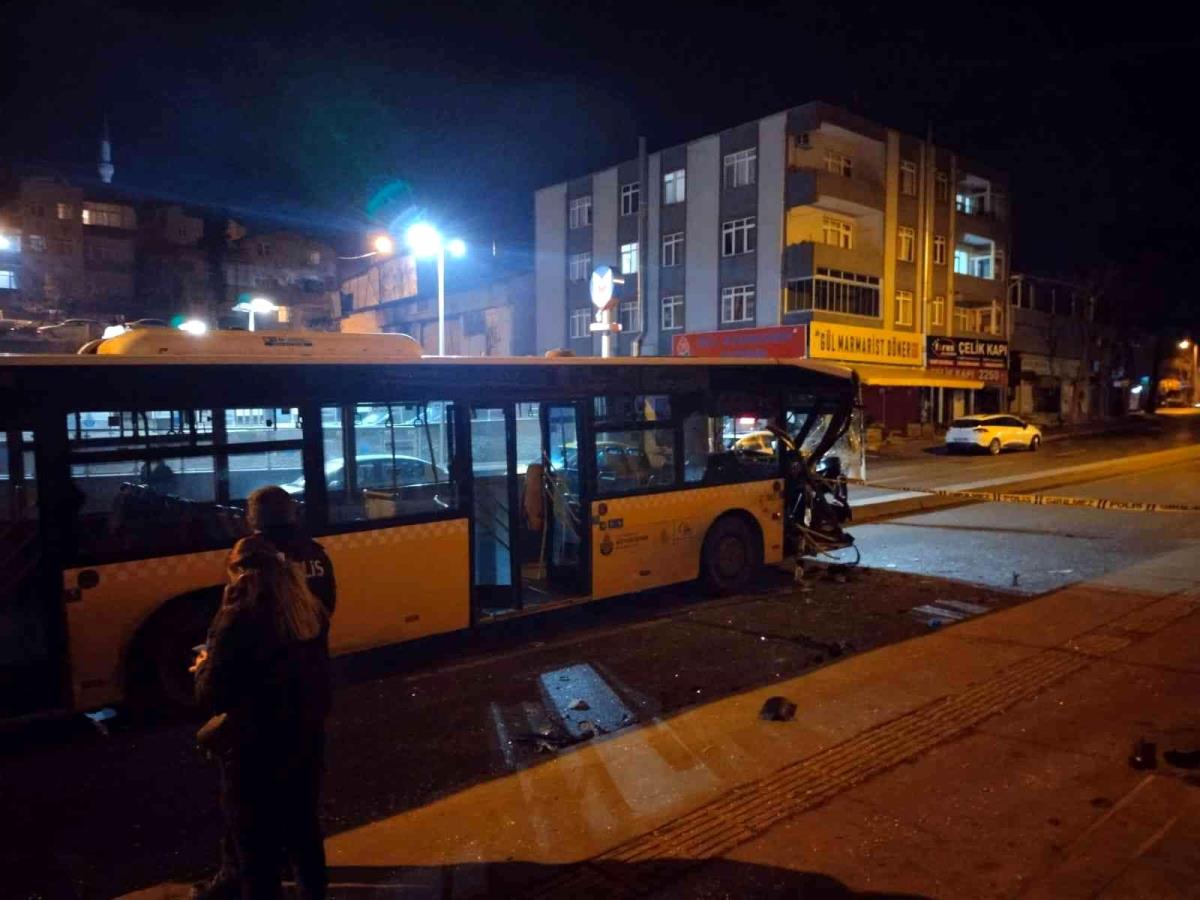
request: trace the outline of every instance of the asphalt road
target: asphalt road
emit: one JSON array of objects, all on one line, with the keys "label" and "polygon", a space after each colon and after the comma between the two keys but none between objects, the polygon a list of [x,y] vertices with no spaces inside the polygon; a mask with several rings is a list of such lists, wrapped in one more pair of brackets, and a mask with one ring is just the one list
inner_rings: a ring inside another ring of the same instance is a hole
[{"label": "asphalt road", "polygon": [[[903,456],[868,456],[867,482],[880,488],[899,487],[936,488],[1008,476],[1016,477],[1035,474],[1039,471],[1121,458],[1130,455],[1170,449],[1200,440],[1200,416],[1181,419],[1159,417],[1152,419],[1131,420],[1117,433],[1048,440],[1037,452],[1007,451],[995,457],[986,454],[950,455],[941,446],[928,450],[908,453]],[[889,491],[851,485],[850,500],[889,493]]]},{"label": "asphalt road", "polygon": [[[1151,587],[1171,566],[1200,567],[1200,514],[1142,513],[1017,504],[985,503],[908,516],[853,528],[864,565],[948,579],[1026,594],[1040,593],[1080,581],[1104,579],[1132,588]],[[1188,464],[1099,480],[1053,490],[1055,495],[1200,505],[1200,461]]]},{"label": "asphalt road", "polygon": [[[986,503],[854,528],[864,558],[860,570],[815,569],[802,584],[769,574],[745,597],[702,600],[692,586],[609,601],[343,663],[329,734],[329,768],[323,814],[329,834],[373,821],[553,757],[557,747],[588,734],[632,727],[735,692],[785,679],[855,652],[922,633],[949,618],[974,615],[1080,579],[1110,578],[1132,587],[1169,574],[1170,562],[1193,571],[1200,557],[1200,515],[1127,513]],[[219,831],[215,770],[193,750],[190,723],[134,721],[118,713],[106,735],[82,716],[48,729],[6,736],[0,748],[0,802],[9,826],[0,848],[7,897],[107,897],[166,881],[202,878],[216,859]],[[1200,462],[1181,467],[1104,480],[1056,491],[1081,496],[1200,503]],[[1171,433],[1077,442],[1086,454],[1121,454],[1178,440]],[[969,465],[1024,465],[1028,455],[987,459],[934,459],[935,478]]]}]

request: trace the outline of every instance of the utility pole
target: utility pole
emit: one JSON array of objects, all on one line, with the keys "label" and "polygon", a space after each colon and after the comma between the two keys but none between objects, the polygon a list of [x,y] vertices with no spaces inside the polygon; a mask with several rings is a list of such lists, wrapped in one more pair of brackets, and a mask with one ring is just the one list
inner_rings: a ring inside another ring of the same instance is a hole
[{"label": "utility pole", "polygon": [[646,300],[644,291],[645,281],[645,266],[648,255],[646,251],[646,224],[647,206],[650,193],[649,188],[646,149],[646,140],[644,136],[638,138],[639,205],[638,209],[636,293],[639,313],[638,322],[638,332],[631,342],[631,356],[640,356],[645,335],[646,321]]}]

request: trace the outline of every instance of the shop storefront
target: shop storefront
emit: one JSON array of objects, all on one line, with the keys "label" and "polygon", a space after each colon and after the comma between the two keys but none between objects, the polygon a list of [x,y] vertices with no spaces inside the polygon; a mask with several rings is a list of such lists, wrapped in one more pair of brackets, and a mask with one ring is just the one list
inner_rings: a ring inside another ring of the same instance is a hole
[{"label": "shop storefront", "polygon": [[932,431],[934,425],[947,423],[951,418],[972,412],[1001,411],[1007,382],[1008,353],[1005,341],[962,339],[928,338],[922,334],[839,324],[833,322],[813,321],[802,325],[681,334],[673,337],[672,352],[675,356],[808,358],[840,364],[855,369],[861,379],[863,407],[867,421],[888,431],[915,434]]},{"label": "shop storefront", "polygon": [[1009,349],[1006,341],[980,338],[927,336],[926,341],[926,366],[931,373],[938,373],[949,378],[975,382],[978,386],[968,393],[959,388],[949,392],[942,390],[933,399],[936,423],[943,424],[961,415],[972,413],[994,413],[1006,411],[1009,361]]}]

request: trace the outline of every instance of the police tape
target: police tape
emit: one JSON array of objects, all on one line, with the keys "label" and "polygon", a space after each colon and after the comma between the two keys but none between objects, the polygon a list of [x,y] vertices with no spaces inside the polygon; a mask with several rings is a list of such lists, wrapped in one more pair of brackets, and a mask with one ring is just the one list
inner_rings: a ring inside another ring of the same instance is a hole
[{"label": "police tape", "polygon": [[1056,506],[1133,512],[1200,513],[1200,505],[1164,503],[1153,503],[1103,499],[1058,496],[1042,494],[951,490],[932,488],[905,487],[873,483],[857,479],[846,479],[851,484],[891,491],[914,493],[984,502],[1012,503],[1039,506]]}]

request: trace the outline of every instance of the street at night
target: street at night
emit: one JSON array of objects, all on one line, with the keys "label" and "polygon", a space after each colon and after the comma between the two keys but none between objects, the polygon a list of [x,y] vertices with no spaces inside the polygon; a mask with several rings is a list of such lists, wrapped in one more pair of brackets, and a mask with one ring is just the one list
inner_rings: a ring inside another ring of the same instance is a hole
[{"label": "street at night", "polygon": [[[665,825],[782,765],[851,741],[910,706],[933,703],[1021,661],[1033,648],[1052,647],[1165,596],[1184,606],[1156,641],[1194,632],[1200,515],[1145,514],[1004,504],[978,504],[858,526],[861,567],[811,565],[803,581],[768,573],[746,595],[708,600],[688,586],[619,599],[343,666],[330,728],[326,816],[333,895],[357,896],[364,883],[413,897],[519,894],[553,884],[562,863],[601,856],[630,837]],[[817,810],[795,801],[804,815],[736,842],[716,863],[680,865],[675,888],[654,876],[597,870],[600,877],[685,897],[752,884],[759,896],[792,896],[799,885],[890,892],[944,893],[976,870],[971,892],[985,897],[1051,876],[1057,854],[1136,790],[1174,790],[1168,772],[1157,777],[1168,786],[1145,788],[1125,760],[1135,740],[1148,737],[1166,751],[1200,735],[1177,701],[1142,709],[1125,696],[1137,683],[1182,690],[1195,659],[1155,659],[1139,648],[1119,658],[1080,661],[1081,689],[1062,725],[1045,721],[1058,679],[980,714],[980,732],[917,745],[902,767],[859,789],[848,780]],[[28,733],[5,756],[2,788],[9,808],[26,810],[3,850],[20,892],[35,896],[172,896],[211,866],[220,833],[214,811],[215,769],[194,750],[193,725],[139,721],[118,714],[102,731],[83,718]],[[1061,488],[1068,496],[1200,504],[1200,458],[1189,464]],[[880,647],[896,647],[901,698],[876,699],[848,690]],[[761,722],[756,706],[777,692],[800,704],[792,722]],[[905,769],[917,772],[924,801],[888,788]],[[1086,453],[1109,458],[1130,439],[1092,437]],[[781,832],[805,832],[794,855],[777,856]],[[1012,771],[995,770],[979,758],[997,751],[1013,762]],[[1122,690],[1102,717],[1095,706],[1118,683]],[[946,655],[949,645],[972,647],[971,660]],[[998,792],[981,807],[963,791]],[[593,722],[596,736],[580,740],[579,722]],[[445,811],[475,809],[468,822]],[[1092,597],[1073,615],[1060,608]],[[921,866],[899,864],[911,852]],[[760,793],[764,809],[779,800]],[[1002,835],[1025,832],[1016,845]]]},{"label": "street at night", "polygon": [[1200,159],[1183,95],[1194,82],[1196,11],[1137,16],[1069,4],[515,3],[348,5],[45,0],[5,4],[0,179],[0,897],[27,900],[253,900],[537,898],[1200,898],[1200,311],[1193,272],[1200,235]]}]

